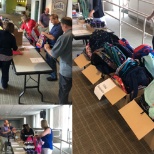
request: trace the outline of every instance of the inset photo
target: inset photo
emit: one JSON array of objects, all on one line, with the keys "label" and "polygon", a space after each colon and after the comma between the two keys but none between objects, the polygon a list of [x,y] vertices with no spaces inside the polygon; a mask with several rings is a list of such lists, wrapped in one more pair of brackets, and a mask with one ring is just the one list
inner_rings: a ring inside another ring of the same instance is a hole
[{"label": "inset photo", "polygon": [[72,105],[62,105],[64,106],[56,105],[12,105],[8,106],[4,105],[0,107],[0,153],[3,154],[62,154],[60,153],[72,154]]}]

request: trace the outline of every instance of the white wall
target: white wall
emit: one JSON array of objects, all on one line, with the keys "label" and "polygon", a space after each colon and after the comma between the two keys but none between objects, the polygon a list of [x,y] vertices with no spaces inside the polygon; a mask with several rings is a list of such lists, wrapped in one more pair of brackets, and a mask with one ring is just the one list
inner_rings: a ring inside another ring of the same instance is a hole
[{"label": "white wall", "polygon": [[33,128],[33,117],[31,116],[26,116],[26,124],[29,124],[31,128],[32,126]]},{"label": "white wall", "polygon": [[67,16],[72,18],[72,0],[68,0],[68,5],[67,12]]},{"label": "white wall", "polygon": [[[40,4],[38,12],[38,13],[40,17],[41,11],[41,7],[42,9],[41,3],[42,5],[42,0],[31,0],[31,19],[34,19],[35,3],[37,1],[39,1],[39,5]],[[68,1],[67,16],[72,17],[72,0],[68,0]],[[47,6],[50,10],[50,14],[52,11],[52,0],[47,0],[46,3],[46,8]],[[39,21],[39,16],[38,19]]]},{"label": "white wall", "polygon": [[[147,15],[150,15],[152,13],[154,6],[151,4],[150,4],[140,1],[139,3],[139,12],[141,12]],[[129,7],[130,8],[135,9],[133,10],[137,10],[138,8],[138,0],[130,0]],[[129,16],[130,15],[136,18],[138,16],[136,14],[129,12]],[[146,0],[146,1],[154,3],[154,0]],[[139,19],[144,20],[144,17],[139,16]]]}]

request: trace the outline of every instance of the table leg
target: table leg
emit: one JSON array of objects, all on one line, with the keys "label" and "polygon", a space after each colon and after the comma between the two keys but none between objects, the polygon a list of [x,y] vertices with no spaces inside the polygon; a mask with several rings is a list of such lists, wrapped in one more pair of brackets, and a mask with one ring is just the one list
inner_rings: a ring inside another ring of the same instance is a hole
[{"label": "table leg", "polygon": [[43,103],[43,95],[40,90],[39,88],[40,86],[40,74],[38,74],[38,88],[37,89],[41,96],[41,100]]},{"label": "table leg", "polygon": [[[37,81],[35,80],[30,76],[28,80],[27,79],[25,74],[24,77],[24,88],[23,92],[21,92],[19,96],[18,103],[19,104],[23,104],[25,103],[21,103],[20,98],[21,100],[21,98],[24,94],[26,91],[26,89],[31,88],[37,88],[38,91],[41,96],[41,100],[43,103],[43,95],[40,90],[39,88],[40,86],[40,74],[38,74],[38,80]],[[26,84],[29,80],[30,79],[36,82],[38,84],[35,86],[27,86]],[[27,80],[27,81],[26,82],[26,80]]]},{"label": "table leg", "polygon": [[20,93],[18,101],[18,104],[24,104],[20,102],[21,97],[23,96],[26,90],[26,75],[24,75],[24,88],[23,92]]}]

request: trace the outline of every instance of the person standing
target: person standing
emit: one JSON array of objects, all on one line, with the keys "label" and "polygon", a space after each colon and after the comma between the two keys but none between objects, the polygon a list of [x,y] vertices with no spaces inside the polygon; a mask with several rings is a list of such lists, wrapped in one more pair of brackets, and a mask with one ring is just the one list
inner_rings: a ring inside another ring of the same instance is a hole
[{"label": "person standing", "polygon": [[[153,36],[152,40],[153,50],[154,48],[154,22],[152,26],[153,26]],[[147,20],[149,20],[153,18],[154,14],[154,9],[150,16],[147,17]]]},{"label": "person standing", "polygon": [[11,133],[11,131],[8,125],[9,125],[9,124],[8,120],[4,120],[4,124],[1,128],[1,135],[0,139],[1,145],[1,152],[4,151],[3,149],[5,148],[5,152],[8,150],[6,148],[7,148],[5,144],[8,140],[8,138]]},{"label": "person standing", "polygon": [[[53,26],[49,33],[43,32],[40,33],[44,35],[47,37],[47,41],[51,48],[53,47],[57,40],[59,36],[61,36],[63,33],[61,25],[58,19],[58,15],[56,14],[51,14],[50,19],[50,20],[53,25]],[[47,53],[46,54],[46,58],[47,62],[53,70],[53,71],[50,76],[51,77],[47,77],[47,80],[50,81],[56,81],[57,79],[57,71],[56,60],[51,56]]]},{"label": "person standing", "polygon": [[69,17],[63,17],[61,20],[61,26],[64,33],[58,38],[55,44],[52,49],[52,51],[49,45],[50,44],[45,44],[44,47],[47,52],[54,58],[57,59],[59,56],[60,58],[60,63],[59,80],[59,104],[70,104],[68,101],[69,93],[71,89],[72,85],[72,42],[73,38],[72,31],[72,19]]},{"label": "person standing", "polygon": [[49,12],[49,8],[46,8],[43,14],[41,14],[39,21],[39,25],[40,25],[39,29],[40,33],[43,32],[49,32],[49,19],[50,15]]},{"label": "person standing", "polygon": [[94,0],[92,1],[93,3],[93,8],[90,12],[89,15],[89,17],[93,17],[94,20],[100,21],[104,21],[106,23],[103,9],[102,5],[102,1],[100,0]]},{"label": "person standing", "polygon": [[25,30],[26,34],[25,32],[25,35],[29,41],[29,42],[35,46],[36,40],[37,37],[37,40],[40,34],[38,30],[38,25],[36,21],[32,19],[31,19],[25,15],[24,14],[21,18],[22,20],[22,24],[20,28],[20,30]]},{"label": "person standing", "polygon": [[18,48],[16,42],[16,40],[14,36],[12,34],[14,31],[14,24],[12,23],[6,23],[5,28],[5,30],[0,30],[0,66],[2,73],[1,82],[3,89],[6,89],[8,87],[9,75],[9,69],[13,56],[12,48],[15,52]]},{"label": "person standing", "polygon": [[41,154],[52,154],[53,148],[53,135],[52,130],[48,125],[47,121],[46,120],[42,120],[41,122],[41,126],[44,130],[41,134],[37,136],[37,138],[41,138],[42,142],[43,140],[42,150]]}]

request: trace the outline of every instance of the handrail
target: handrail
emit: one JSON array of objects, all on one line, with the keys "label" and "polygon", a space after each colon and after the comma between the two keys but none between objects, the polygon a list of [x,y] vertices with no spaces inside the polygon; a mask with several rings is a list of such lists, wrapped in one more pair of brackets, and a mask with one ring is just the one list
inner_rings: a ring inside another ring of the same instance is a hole
[{"label": "handrail", "polygon": [[[121,22],[122,22],[138,30],[143,32],[142,39],[142,44],[144,44],[144,40],[146,32],[145,31],[146,23],[147,19],[146,21],[147,15],[145,15],[145,14],[135,10],[121,6],[120,4],[120,0],[119,1],[119,5],[111,2],[107,0],[103,0],[103,2],[106,2],[116,6],[119,7],[119,15],[119,19],[115,17],[114,18],[118,20],[119,20],[119,27],[120,25],[119,29],[120,27],[119,36],[121,39]],[[121,9],[120,8],[122,8],[134,13],[143,17],[144,17],[144,19],[143,30],[141,30],[138,28],[126,22],[121,20],[121,14],[120,16],[121,12]],[[113,17],[113,16],[105,12],[107,14]]]},{"label": "handrail", "polygon": [[62,152],[67,153],[65,154],[69,154],[69,153],[63,150],[62,149],[62,142],[64,142],[70,145],[68,146],[71,147],[69,146],[73,144],[70,142],[68,142],[64,140],[60,139],[56,137],[53,137],[56,139],[61,141],[60,148],[56,147],[58,146],[52,145],[59,150],[60,150],[60,153],[62,154]]}]

